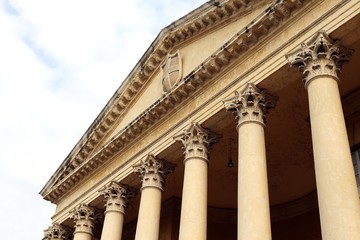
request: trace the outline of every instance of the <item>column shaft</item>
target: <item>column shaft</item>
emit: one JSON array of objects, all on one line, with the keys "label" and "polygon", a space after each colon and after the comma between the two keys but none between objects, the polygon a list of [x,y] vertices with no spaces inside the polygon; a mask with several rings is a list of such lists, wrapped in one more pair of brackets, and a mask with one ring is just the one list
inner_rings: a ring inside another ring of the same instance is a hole
[{"label": "column shaft", "polygon": [[74,222],[75,226],[74,236],[74,240],[92,240],[93,234],[94,229],[95,225],[100,218],[100,212],[95,208],[89,206],[85,204],[81,204],[76,207],[70,212],[70,218],[75,221]]},{"label": "column shaft", "polygon": [[102,233],[101,236],[101,240],[121,240],[123,227],[124,217],[125,216],[121,213],[116,211],[110,211],[105,214],[105,216]]},{"label": "column shaft", "polygon": [[92,240],[92,234],[85,232],[75,232],[74,235],[74,239],[72,240]]},{"label": "column shaft", "polygon": [[101,240],[121,240],[124,220],[124,218],[128,200],[135,197],[137,190],[125,185],[112,181],[101,189],[99,192],[104,196],[105,205],[106,209],[105,212],[105,216],[101,238]]},{"label": "column shaft", "polygon": [[275,98],[258,89],[255,85],[248,83],[246,87],[242,93],[235,92],[235,97],[231,99],[224,101],[225,108],[233,113],[238,120],[238,125],[237,127],[239,140],[238,151],[238,240],[271,240],[271,231],[267,176],[265,142],[265,134],[264,132],[266,120],[266,115],[271,107],[272,109],[275,104]]},{"label": "column shaft", "polygon": [[360,209],[359,198],[352,163],[350,150],[337,82],[332,78],[324,76],[310,82],[307,89],[308,91],[310,116],[314,158],[318,196],[322,233],[323,238],[327,240],[350,239],[358,239],[360,226]]},{"label": "column shaft", "polygon": [[179,240],[189,240],[194,239],[201,240],[205,240],[207,235],[207,195],[208,163],[203,159],[197,158],[188,159],[185,163],[185,168],[183,190],[182,198],[181,215],[180,225]]},{"label": "column shaft", "polygon": [[151,187],[147,187],[142,189],[140,206],[136,231],[136,235],[135,240],[158,240],[159,238],[160,215],[161,205],[161,196],[162,194],[160,188]]},{"label": "column shaft", "polygon": [[238,130],[239,138],[238,156],[239,161],[238,166],[238,239],[241,240],[245,239],[258,240],[267,240],[271,239],[270,214],[269,206],[268,189],[267,176],[266,159],[265,146],[264,129],[263,125],[251,122],[241,124]]},{"label": "column shaft", "polygon": [[325,32],[321,31],[316,34],[308,43],[303,43],[301,48],[287,56],[289,63],[303,71],[303,77],[308,93],[310,117],[314,159],[319,208],[321,225],[322,236],[324,240],[339,240],[343,239],[352,240],[359,239],[360,219],[360,207],[354,172],[343,113],[338,85],[339,81],[338,74],[343,64],[349,61],[351,55],[351,51],[332,41]]},{"label": "column shaft", "polygon": [[146,159],[141,161],[139,164],[134,166],[134,172],[139,174],[142,181],[141,196],[137,225],[136,231],[135,240],[158,240],[159,238],[160,217],[161,205],[162,192],[165,181],[166,175],[174,171],[175,165],[158,159],[152,155],[148,155]]},{"label": "column shaft", "polygon": [[183,142],[185,152],[184,150],[185,157],[184,164],[185,164],[183,188],[181,212],[179,236],[179,240],[190,240],[194,239],[201,240],[206,240],[207,236],[207,196],[209,152],[212,143],[217,141],[218,136],[208,130],[201,127],[198,123],[195,122],[190,124],[188,128],[184,129],[180,135],[174,137],[174,140]]}]

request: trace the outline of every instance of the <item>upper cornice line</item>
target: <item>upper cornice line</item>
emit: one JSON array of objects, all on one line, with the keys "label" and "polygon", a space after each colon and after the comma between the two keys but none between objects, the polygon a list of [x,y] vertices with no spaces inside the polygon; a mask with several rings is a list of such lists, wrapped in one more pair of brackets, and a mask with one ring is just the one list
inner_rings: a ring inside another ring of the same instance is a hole
[{"label": "upper cornice line", "polygon": [[[74,185],[107,160],[111,158],[138,136],[165,115],[197,89],[206,81],[211,79],[227,66],[244,53],[284,20],[289,17],[291,13],[302,5],[303,0],[278,0],[269,6],[262,14],[251,21],[250,23],[231,38],[202,63],[175,85],[173,89],[158,100],[129,124],[96,152],[93,151],[97,143],[106,133],[119,116],[125,111],[126,106],[132,99],[138,89],[143,85],[146,80],[140,77],[135,81],[128,81],[120,86],[119,90],[114,95],[98,118],[102,116],[102,121],[97,121],[99,122],[90,134],[85,134],[88,138],[87,142],[83,144],[82,151],[78,151],[71,160],[71,153],[40,193],[44,198],[53,202],[72,188]],[[249,1],[223,1],[222,4],[228,3],[237,4],[243,3]],[[140,85],[136,88],[136,83]],[[86,142],[81,140],[79,143]]]},{"label": "upper cornice line", "polygon": [[[237,13],[241,14],[242,10],[249,5],[250,0],[227,0],[217,1],[211,0],[163,29],[152,43],[148,49],[137,64],[94,121],[60,166],[55,173],[41,191],[41,195],[50,186],[57,183],[62,177],[80,165],[88,157],[107,135],[112,126],[121,118],[136,95],[142,88],[147,80],[163,60],[166,56],[168,52],[181,43],[223,22],[231,17],[235,17]],[[264,2],[262,1],[253,1],[251,6]],[[223,7],[228,14],[223,14]],[[187,24],[185,23],[191,19],[191,23]]]}]

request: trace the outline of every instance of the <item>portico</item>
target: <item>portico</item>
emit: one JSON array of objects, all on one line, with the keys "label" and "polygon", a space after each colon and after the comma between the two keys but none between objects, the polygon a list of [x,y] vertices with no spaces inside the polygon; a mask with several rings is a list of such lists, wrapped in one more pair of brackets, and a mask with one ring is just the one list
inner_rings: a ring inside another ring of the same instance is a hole
[{"label": "portico", "polygon": [[[331,0],[328,6],[318,6],[311,3],[298,4],[293,1],[269,4],[255,2],[251,13],[244,11],[249,21],[245,25],[237,14],[229,23],[219,19],[213,21],[213,32],[197,29],[219,40],[222,44],[208,42],[200,35],[168,49],[172,64],[160,64],[168,61],[166,54],[155,55],[166,48],[165,39],[159,39],[158,50],[146,56],[146,65],[129,80],[120,91],[123,95],[110,101],[108,111],[98,127],[71,162],[73,168],[69,173],[61,172],[58,179],[49,182],[42,192],[43,196],[59,206],[53,218],[54,225],[46,231],[46,239],[60,239],[66,233],[77,239],[147,239],[278,239],[332,239],[357,239],[360,227],[360,205],[350,151],[360,143],[360,104],[350,100],[360,96],[360,71],[356,64],[360,61],[360,35],[356,29],[360,17],[347,9],[360,9],[360,5],[349,0],[340,5]],[[181,75],[171,78],[176,82],[164,89],[154,90],[162,84],[160,66],[182,67]],[[197,17],[209,17],[217,11],[215,6],[205,5]],[[312,14],[317,11],[331,24],[313,24]],[[208,57],[188,55],[194,50],[202,48],[207,43]],[[234,9],[237,1],[223,1],[223,11]],[[334,18],[342,18],[345,23],[335,24]],[[247,31],[238,31],[240,26],[247,27]],[[188,21],[195,22],[199,19],[189,17]],[[178,49],[179,54],[175,62],[174,54]],[[302,67],[300,71],[288,64]],[[230,158],[233,162],[233,168],[228,163]],[[305,87],[302,79],[302,73],[305,78]],[[76,215],[79,211],[87,214]]]}]

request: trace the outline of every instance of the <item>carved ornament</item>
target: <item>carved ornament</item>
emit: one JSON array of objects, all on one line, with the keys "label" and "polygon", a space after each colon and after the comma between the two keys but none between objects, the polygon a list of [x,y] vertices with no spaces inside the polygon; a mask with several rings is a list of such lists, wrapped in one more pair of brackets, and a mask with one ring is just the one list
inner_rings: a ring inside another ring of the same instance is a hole
[{"label": "carved ornament", "polygon": [[104,186],[104,188],[100,190],[100,193],[104,196],[105,206],[106,207],[105,214],[108,212],[112,211],[119,212],[123,214],[125,214],[125,209],[126,211],[128,201],[136,196],[137,190],[126,185],[121,184],[116,182],[110,182],[108,185]]},{"label": "carved ornament", "polygon": [[188,128],[184,129],[182,133],[174,137],[174,141],[180,141],[183,143],[185,151],[184,152],[185,158],[184,162],[192,158],[199,158],[205,160],[207,163],[209,160],[209,154],[212,143],[216,143],[219,137],[215,134],[206,129],[202,128],[199,124],[195,122],[190,124]]},{"label": "carved ornament", "polygon": [[265,127],[266,123],[266,114],[268,114],[269,110],[275,106],[275,98],[258,89],[254,84],[248,83],[245,89],[240,93],[235,90],[235,97],[224,101],[224,105],[227,110],[233,113],[233,114],[238,121],[237,129],[242,124],[246,122],[253,122],[261,124]]},{"label": "carved ornament", "polygon": [[55,223],[46,230],[44,230],[44,234],[45,240],[68,240],[72,239],[72,232],[70,228],[57,223]]},{"label": "carved ornament", "polygon": [[[187,75],[169,92],[153,104],[123,129],[108,143],[102,145],[99,151],[94,151],[119,119],[123,117],[133,100],[143,88],[147,80],[164,60],[169,52],[174,50],[176,46],[197,33],[209,29],[213,24],[228,21],[228,17],[235,16],[248,9],[247,4],[242,4],[250,1],[228,0],[213,8],[205,14],[200,14],[196,20],[189,21],[185,26],[181,24],[179,29],[175,31],[171,30],[161,43],[160,49],[151,49],[151,53],[147,54],[146,63],[140,62],[139,66],[128,78],[107,105],[87,132],[41,191],[41,195],[47,200],[54,202],[75,187],[80,181],[103,165],[108,160],[112,158],[137,137],[148,129],[165,116],[168,112],[173,110],[197,90],[202,87],[204,83],[214,78],[220,72],[249,50],[272,32],[282,26],[293,13],[302,8],[303,4],[301,0],[283,1],[276,1],[257,17],[249,20],[248,24],[214,52]],[[251,4],[258,3],[263,3],[263,1],[251,1]]]},{"label": "carved ornament", "polygon": [[133,166],[133,171],[141,176],[140,177],[140,178],[142,182],[142,189],[148,187],[153,187],[158,188],[162,191],[164,186],[166,176],[170,173],[174,172],[176,165],[168,162],[157,159],[154,155],[149,155],[137,165]]},{"label": "carved ornament", "polygon": [[293,53],[288,54],[286,57],[288,61],[291,66],[298,67],[303,73],[303,80],[306,88],[312,80],[317,77],[321,76],[325,76],[330,77],[339,82],[338,74],[343,64],[348,62],[352,54],[352,51],[344,47],[340,46],[338,42],[335,42],[329,38],[329,37],[324,31],[320,31],[307,43],[301,43],[301,49],[299,49]]},{"label": "carved ornament", "polygon": [[168,55],[164,63],[161,67],[162,71],[162,80],[163,92],[166,93],[170,91],[181,79],[182,75],[182,62],[181,58],[180,53],[178,50],[176,53],[172,54],[168,54]]},{"label": "carved ornament", "polygon": [[75,232],[73,233],[82,232],[89,233],[89,234],[93,235],[93,232],[95,224],[101,217],[100,213],[96,209],[85,204],[80,204],[80,205],[73,209],[70,213],[70,218],[74,221],[75,225]]}]

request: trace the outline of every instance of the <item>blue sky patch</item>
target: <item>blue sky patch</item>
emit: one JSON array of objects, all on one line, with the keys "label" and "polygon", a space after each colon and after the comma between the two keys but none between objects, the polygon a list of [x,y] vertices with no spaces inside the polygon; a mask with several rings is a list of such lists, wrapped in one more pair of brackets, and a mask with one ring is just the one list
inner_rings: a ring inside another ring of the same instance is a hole
[{"label": "blue sky patch", "polygon": [[35,43],[29,38],[23,38],[24,43],[33,51],[40,61],[47,65],[48,67],[52,68],[56,68],[58,65],[55,59],[51,56],[44,50],[42,49]]},{"label": "blue sky patch", "polygon": [[11,4],[8,0],[4,0],[3,2],[3,6],[6,13],[13,15],[19,15],[19,11],[13,6]]}]

